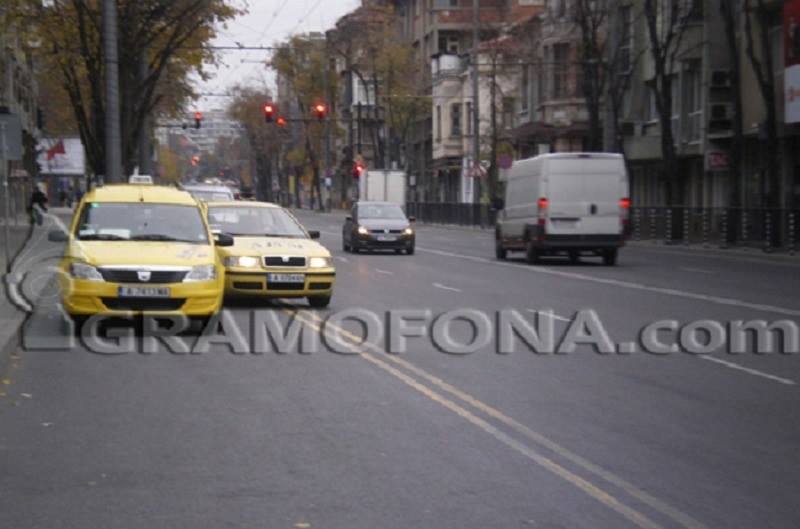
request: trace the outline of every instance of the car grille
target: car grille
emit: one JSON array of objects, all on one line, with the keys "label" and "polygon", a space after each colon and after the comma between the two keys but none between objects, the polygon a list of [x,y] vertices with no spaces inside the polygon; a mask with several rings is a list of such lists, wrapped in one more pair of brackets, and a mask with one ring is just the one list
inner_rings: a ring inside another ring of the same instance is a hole
[{"label": "car grille", "polygon": [[271,283],[268,283],[268,290],[293,291],[303,290],[305,287],[304,283],[286,283],[275,282]]},{"label": "car grille", "polygon": [[262,283],[256,282],[234,282],[233,287],[240,290],[260,290],[263,288]]},{"label": "car grille", "polygon": [[[369,231],[373,234],[385,234],[388,232],[384,229],[377,229]],[[390,234],[395,234],[395,235],[404,233],[403,232],[403,230],[397,229],[392,229],[388,230],[389,235]]]},{"label": "car grille", "polygon": [[311,283],[309,288],[311,289],[309,290],[326,290],[330,289],[332,284],[330,283]]},{"label": "car grille", "polygon": [[286,260],[282,257],[272,257],[268,256],[264,258],[264,265],[267,267],[306,267],[306,257],[290,257]]},{"label": "car grille", "polygon": [[138,276],[137,270],[133,269],[102,269],[101,267],[100,272],[104,280],[108,282],[123,283],[140,283],[159,284],[178,283],[183,281],[188,272],[186,271],[175,271],[155,270],[151,271],[151,276],[149,281],[141,281]]},{"label": "car grille", "polygon": [[185,299],[175,298],[102,298],[104,305],[110,310],[143,311],[175,311],[180,309],[185,303]]}]

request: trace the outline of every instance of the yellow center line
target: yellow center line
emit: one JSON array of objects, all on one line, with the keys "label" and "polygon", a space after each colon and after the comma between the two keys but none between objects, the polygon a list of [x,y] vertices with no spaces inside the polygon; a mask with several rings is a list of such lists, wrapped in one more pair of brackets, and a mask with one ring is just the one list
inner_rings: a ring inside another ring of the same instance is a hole
[{"label": "yellow center line", "polygon": [[[385,353],[372,344],[361,344],[361,339],[339,326],[325,322],[316,314],[287,309],[286,312],[293,315],[302,322],[318,332],[325,332],[323,325],[336,331],[340,336],[333,336],[342,344],[366,360],[447,409],[455,413],[502,443],[520,453],[540,466],[558,476],[618,513],[642,529],[663,529],[663,527],[645,515],[623,503],[611,494],[562,466],[523,443],[511,437],[496,427],[450,399],[424,385],[405,373],[387,363],[385,359],[407,368],[418,374],[426,372],[404,361]],[[688,529],[707,529],[703,525],[682,514],[683,520],[675,520]],[[532,434],[555,446],[559,446],[532,431],[528,430]],[[381,351],[380,357],[363,349],[371,349]],[[478,409],[494,409],[483,403]],[[342,335],[360,345],[342,340]],[[424,378],[432,381],[438,379],[430,375]],[[476,403],[481,402],[464,394]],[[679,513],[668,507],[669,512]],[[444,385],[458,391],[445,383],[440,381]],[[591,467],[599,468],[587,462]],[[638,491],[642,495],[647,495],[642,491]],[[495,414],[488,414],[496,418]],[[498,410],[496,414],[502,415]]]}]

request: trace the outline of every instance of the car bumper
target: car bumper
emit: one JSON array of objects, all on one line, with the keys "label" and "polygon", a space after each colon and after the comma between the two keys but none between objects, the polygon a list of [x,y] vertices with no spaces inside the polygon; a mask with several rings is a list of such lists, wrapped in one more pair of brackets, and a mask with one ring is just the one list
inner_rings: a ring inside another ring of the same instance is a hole
[{"label": "car bumper", "polygon": [[561,235],[549,234],[544,237],[535,240],[534,246],[541,249],[550,250],[584,250],[588,251],[601,249],[618,248],[624,246],[625,240],[622,235]]},{"label": "car bumper", "polygon": [[98,313],[109,316],[152,315],[181,315],[193,317],[203,317],[215,314],[221,309],[223,292],[223,279],[211,281],[150,285],[145,286],[170,288],[170,297],[147,298],[119,297],[119,286],[143,286],[141,285],[125,285],[116,283],[79,280],[62,280],[62,305],[67,313],[74,316],[90,316]]},{"label": "car bumper", "polygon": [[397,236],[397,239],[390,241],[384,241],[378,240],[376,236],[372,235],[359,235],[354,241],[354,247],[360,249],[406,249],[414,247],[415,243],[415,236]]},{"label": "car bumper", "polygon": [[[248,271],[226,270],[225,295],[239,297],[295,298],[317,296],[330,296],[333,290],[336,274],[333,268],[318,270],[295,270],[287,269],[255,271]],[[268,273],[293,274],[302,274],[306,277],[303,283],[290,284],[286,283],[281,284],[269,283],[267,277]]]}]

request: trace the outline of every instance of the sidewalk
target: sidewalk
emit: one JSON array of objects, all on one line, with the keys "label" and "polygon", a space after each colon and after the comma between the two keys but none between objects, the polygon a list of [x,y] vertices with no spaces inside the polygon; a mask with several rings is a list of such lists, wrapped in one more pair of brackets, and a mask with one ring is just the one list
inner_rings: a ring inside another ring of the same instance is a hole
[{"label": "sidewalk", "polygon": [[[8,367],[16,360],[20,339],[20,329],[44,290],[51,282],[54,274],[52,269],[63,253],[64,243],[53,243],[48,240],[48,232],[61,227],[69,222],[72,216],[72,210],[65,208],[51,208],[45,217],[42,225],[32,227],[25,223],[10,226],[11,235],[10,242],[14,250],[12,254],[11,272],[6,274],[5,256],[1,256],[3,286],[0,298],[0,375],[6,372]],[[0,222],[0,233],[4,233],[4,226]],[[0,392],[4,391],[0,385]]]}]

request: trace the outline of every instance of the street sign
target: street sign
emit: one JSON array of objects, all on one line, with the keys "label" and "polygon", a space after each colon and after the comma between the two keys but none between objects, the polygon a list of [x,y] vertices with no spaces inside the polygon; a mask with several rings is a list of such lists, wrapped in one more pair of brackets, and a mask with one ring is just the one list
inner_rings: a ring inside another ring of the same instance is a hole
[{"label": "street sign", "polygon": [[22,133],[20,121],[18,116],[14,114],[0,114],[0,159],[8,161],[18,161],[22,159],[23,150],[22,149]]}]

